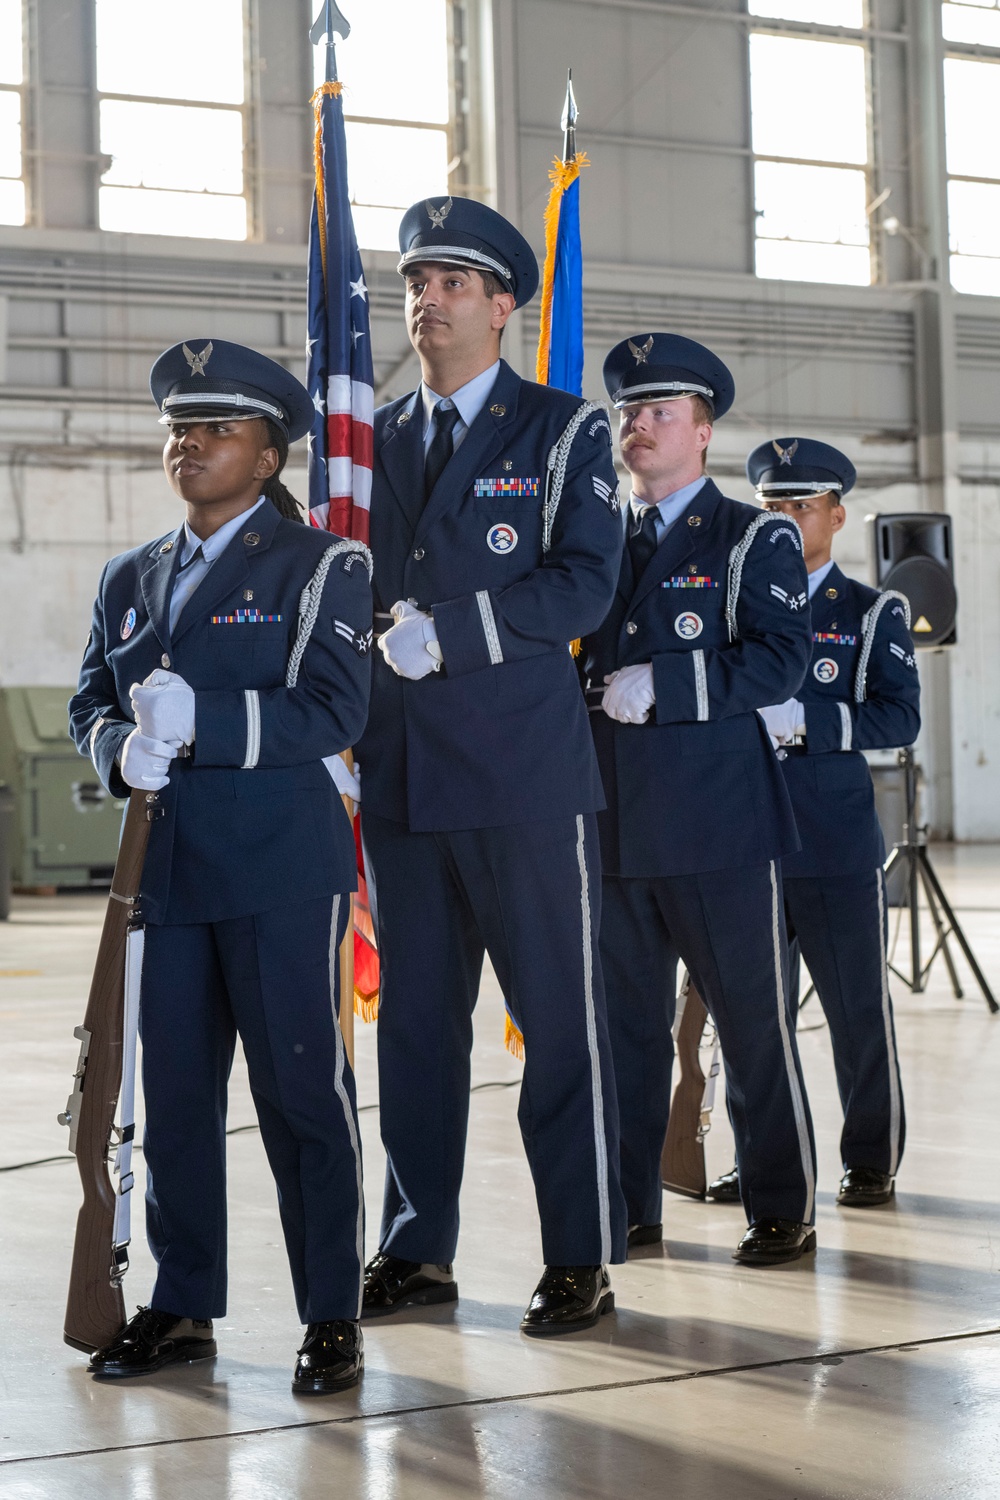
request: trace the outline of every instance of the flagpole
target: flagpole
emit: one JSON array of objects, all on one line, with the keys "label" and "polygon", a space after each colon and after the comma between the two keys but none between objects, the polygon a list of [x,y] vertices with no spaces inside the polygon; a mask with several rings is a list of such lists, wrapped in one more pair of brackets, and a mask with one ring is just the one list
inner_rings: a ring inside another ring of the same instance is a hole
[{"label": "flagpole", "polygon": [[[340,1002],[339,1007],[339,1022],[347,1057],[353,1071],[355,1062],[355,1046],[354,897],[349,894],[347,902],[347,923],[338,956]],[[324,7],[310,32],[310,39],[315,45],[325,30],[326,38],[325,79],[328,84],[338,82],[336,54],[336,37],[346,39],[350,33],[350,26],[333,0],[325,0]],[[356,810],[353,800],[344,793],[341,800],[353,831],[354,818]],[[341,752],[341,758],[350,772],[354,774],[354,757],[351,748]]]}]

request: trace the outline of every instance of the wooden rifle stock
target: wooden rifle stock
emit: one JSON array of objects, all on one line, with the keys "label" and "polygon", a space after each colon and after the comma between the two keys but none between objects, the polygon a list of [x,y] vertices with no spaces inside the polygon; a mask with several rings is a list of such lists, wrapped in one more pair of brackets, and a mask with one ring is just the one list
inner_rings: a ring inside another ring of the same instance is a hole
[{"label": "wooden rifle stock", "polygon": [[670,1106],[667,1132],[661,1156],[661,1179],[665,1187],[677,1193],[701,1199],[705,1198],[707,1183],[704,1146],[700,1128],[706,1077],[701,1065],[699,1051],[707,1017],[707,1008],[689,976],[681,992],[683,1006],[676,1042],[680,1073]]},{"label": "wooden rifle stock", "polygon": [[121,1282],[123,1272],[115,1266],[113,1248],[116,1191],[107,1166],[114,1140],[114,1122],[122,1082],[126,946],[128,934],[137,917],[136,905],[152,820],[161,813],[156,793],[132,790],[83,1024],[74,1031],[81,1045],[72,1094],[59,1121],[70,1128],[70,1149],[75,1152],[85,1197],[77,1220],[64,1331],[64,1342],[89,1353],[107,1344],[126,1322]]}]

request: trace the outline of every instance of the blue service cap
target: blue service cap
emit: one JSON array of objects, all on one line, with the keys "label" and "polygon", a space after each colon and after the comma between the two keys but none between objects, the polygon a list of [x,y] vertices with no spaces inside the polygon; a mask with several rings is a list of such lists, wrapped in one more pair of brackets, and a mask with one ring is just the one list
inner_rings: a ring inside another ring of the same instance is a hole
[{"label": "blue service cap", "polygon": [[192,338],[168,348],[155,362],[150,373],[150,390],[161,412],[160,422],[204,420],[224,416],[230,420],[269,419],[285,433],[291,443],[309,431],[316,410],[305,387],[280,364],[250,348],[219,339]]},{"label": "blue service cap", "polygon": [[830,492],[845,495],[853,488],[857,477],[856,468],[845,455],[831,445],[812,439],[788,437],[762,443],[749,454],[746,466],[747,476],[761,499]]},{"label": "blue service cap", "polygon": [[454,264],[492,272],[514,296],[518,308],[530,301],[538,288],[539,274],[537,260],[528,242],[510,222],[489,207],[472,199],[440,196],[419,201],[409,208],[401,221],[399,235],[401,258],[397,268],[402,275],[409,265],[420,263]]},{"label": "blue service cap", "polygon": [[716,420],[731,408],[735,395],[735,384],[730,371],[712,351],[694,340],[668,333],[636,334],[616,345],[607,356],[603,369],[605,386],[616,409],[631,404],[671,400],[697,395],[709,402]]}]

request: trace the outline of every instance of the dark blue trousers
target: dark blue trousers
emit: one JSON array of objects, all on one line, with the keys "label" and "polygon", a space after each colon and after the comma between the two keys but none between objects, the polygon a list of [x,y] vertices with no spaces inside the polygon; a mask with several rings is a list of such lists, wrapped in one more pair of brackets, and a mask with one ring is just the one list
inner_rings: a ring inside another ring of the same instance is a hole
[{"label": "dark blue trousers", "polygon": [[487,829],[445,833],[411,833],[405,826],[368,812],[363,814],[365,846],[374,877],[381,978],[378,1032],[381,1130],[388,1160],[380,1249],[409,1260],[445,1264],[455,1257],[469,1105],[472,1020],[487,951],[512,1014],[524,1037],[525,1063],[518,1116],[537,1197],[545,1264],[574,1265],[624,1261],[627,1223],[618,1174],[618,1120],[597,940],[600,911],[600,880],[596,820],[592,815]]},{"label": "dark blue trousers", "polygon": [[263,1142],[277,1185],[280,1211],[299,1316],[303,1323],[358,1318],[363,1270],[363,1202],[354,1079],[345,1055],[338,1019],[338,944],[346,925],[347,899],[336,895],[219,923],[146,927],[141,999],[148,1240],[158,1268],[151,1306],[202,1320],[225,1314],[227,1286],[226,1143],[227,1088],[237,1033],[242,1041]]},{"label": "dark blue trousers", "polygon": [[905,1116],[886,961],[887,931],[884,880],[881,868],[850,876],[789,878],[782,882],[789,936],[796,938],[829,1025],[838,1089],[845,1114],[840,1153],[845,1167],[865,1166],[895,1175],[901,1160],[905,1137]]},{"label": "dark blue trousers", "polygon": [[727,1094],[736,1141],[742,1197],[748,1220],[777,1216],[811,1224],[815,1213],[815,1147],[787,987],[787,947],[779,870],[773,862],[734,870],[647,879],[608,877],[604,880],[600,945],[621,1118],[622,1183],[631,1224],[652,1224],[662,1221],[660,1158],[668,1118],[673,1047],[671,1038],[678,954],[693,976],[717,1027],[725,1061]]}]

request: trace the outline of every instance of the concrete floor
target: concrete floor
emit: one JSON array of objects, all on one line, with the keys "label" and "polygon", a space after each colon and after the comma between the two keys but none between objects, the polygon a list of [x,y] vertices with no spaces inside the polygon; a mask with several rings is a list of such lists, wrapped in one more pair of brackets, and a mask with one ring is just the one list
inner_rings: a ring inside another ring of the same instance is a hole
[{"label": "concrete floor", "polygon": [[[545,1344],[522,1339],[517,1323],[542,1266],[532,1194],[515,1121],[518,1066],[503,1050],[500,997],[490,976],[479,1010],[459,1274],[462,1302],[373,1325],[366,1333],[367,1370],[360,1390],[322,1402],[294,1400],[288,1384],[298,1334],[272,1188],[256,1131],[234,1134],[230,1148],[232,1241],[230,1315],[218,1329],[220,1360],[121,1387],[96,1386],[84,1372],[84,1360],[60,1341],[79,1182],[72,1158],[0,1174],[3,1334],[0,1356],[0,1497],[27,1500],[305,1500],[335,1494],[372,1500],[442,1500],[465,1496],[609,1499],[669,1493],[671,1500],[942,1500],[994,1500],[1000,1490],[1000,1093],[997,1086],[1000,1028],[972,989],[956,1004],[939,961],[926,995],[894,984],[910,1136],[894,1207],[851,1215],[835,1208],[839,1119],[827,1033],[814,1003],[802,1013],[802,1048],[820,1149],[819,1255],[803,1264],[771,1271],[738,1269],[729,1259],[743,1223],[740,1210],[665,1198],[666,1245],[614,1272],[618,1311],[591,1333]],[[65,1135],[54,1119],[67,1094],[104,901],[90,896],[19,899],[0,940],[0,1169],[66,1152]],[[934,850],[935,861],[991,981],[1000,990],[1000,846]],[[369,1223],[377,1225],[381,1177],[373,1028],[359,1027],[358,1073],[368,1179]],[[137,1241],[125,1294],[129,1308],[148,1297],[151,1262]],[[710,1169],[726,1169],[733,1153],[722,1108],[707,1143]],[[253,1124],[243,1073],[234,1086],[230,1127]]]}]

